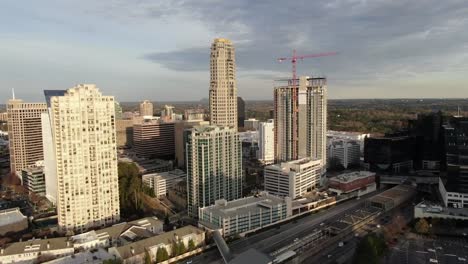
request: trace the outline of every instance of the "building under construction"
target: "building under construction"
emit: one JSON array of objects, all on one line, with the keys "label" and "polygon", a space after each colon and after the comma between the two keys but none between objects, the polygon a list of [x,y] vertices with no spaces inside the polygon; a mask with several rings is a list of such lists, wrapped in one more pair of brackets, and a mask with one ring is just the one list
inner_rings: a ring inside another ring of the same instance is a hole
[{"label": "building under construction", "polygon": [[326,139],[327,117],[327,82],[326,78],[312,78],[304,76],[296,80],[288,80],[288,85],[276,87],[274,93],[275,115],[274,114],[275,130],[275,156],[277,161],[286,161],[295,160],[304,157],[308,157],[322,160],[322,164],[325,168],[326,162]]}]

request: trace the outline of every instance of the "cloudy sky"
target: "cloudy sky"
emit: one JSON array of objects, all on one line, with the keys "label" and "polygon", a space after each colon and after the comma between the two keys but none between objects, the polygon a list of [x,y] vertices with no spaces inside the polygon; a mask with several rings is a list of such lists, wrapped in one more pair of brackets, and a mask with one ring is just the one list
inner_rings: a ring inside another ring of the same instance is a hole
[{"label": "cloudy sky", "polygon": [[209,50],[211,41],[217,37],[231,38],[236,47],[239,94],[248,99],[271,99],[274,80],[291,76],[291,63],[278,63],[275,58],[290,55],[295,48],[299,54],[311,54],[333,51],[340,53],[336,56],[304,60],[298,64],[298,73],[302,75],[324,75],[329,79],[329,98],[408,98],[468,97],[468,2],[464,0],[281,0],[274,1],[258,0],[79,0],[1,0],[0,5],[0,91],[2,102],[11,96],[11,88],[15,88],[16,95],[26,100],[43,100],[42,89],[67,89],[78,83],[96,83],[104,93],[115,95],[119,101],[156,100],[197,100],[208,96],[209,64]]}]

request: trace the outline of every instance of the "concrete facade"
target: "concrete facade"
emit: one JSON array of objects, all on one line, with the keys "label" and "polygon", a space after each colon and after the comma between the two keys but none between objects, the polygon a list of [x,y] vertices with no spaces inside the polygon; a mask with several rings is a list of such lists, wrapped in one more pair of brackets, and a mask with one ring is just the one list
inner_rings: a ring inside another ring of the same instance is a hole
[{"label": "concrete facade", "polygon": [[335,166],[339,164],[346,169],[351,165],[359,165],[360,161],[360,146],[359,142],[355,141],[345,140],[332,140],[328,139],[327,148],[328,167]]},{"label": "concrete facade", "polygon": [[186,173],[181,170],[177,169],[176,170],[165,172],[149,174],[142,175],[142,179],[143,183],[149,187],[154,190],[155,197],[166,196],[168,190],[180,182],[186,180]]},{"label": "concrete facade", "polygon": [[57,179],[57,204],[58,224],[60,229],[69,231],[82,232],[90,228],[107,226],[120,220],[120,212],[117,163],[117,154],[115,120],[114,97],[110,96],[103,96],[93,84],[81,84],[67,90],[63,96],[52,96],[50,100],[51,108],[51,124],[55,150]]},{"label": "concrete facade", "polygon": [[26,103],[19,99],[12,99],[7,102],[7,108],[8,120],[7,124],[8,128],[10,159],[10,167],[11,171],[20,174],[21,170],[27,167],[36,164],[34,163],[44,159],[43,153],[42,136],[41,114],[47,112],[47,105],[44,103]]},{"label": "concrete facade", "polygon": [[236,64],[235,61],[235,50],[231,41],[223,38],[218,38],[213,41],[211,48],[210,63],[210,93],[209,97],[210,105],[210,124],[215,125],[232,127],[237,130],[238,115],[237,102]]},{"label": "concrete facade", "polygon": [[274,121],[275,120],[271,119],[266,122],[261,122],[259,126],[259,146],[258,157],[259,161],[265,164],[270,164],[274,163],[275,156],[274,151],[274,144],[275,146],[274,137]]},{"label": "concrete facade", "polygon": [[302,158],[308,157],[322,160],[322,164],[325,166],[327,162],[326,157],[326,139],[327,117],[327,87],[325,78],[311,78],[303,76],[298,79],[299,84],[294,87],[292,85],[276,87],[274,93],[275,115],[275,156],[277,162],[295,160]]},{"label": "concrete facade", "polygon": [[212,230],[221,229],[222,233],[226,237],[258,229],[285,219],[292,215],[292,206],[290,198],[282,198],[269,194],[265,191],[255,196],[246,197],[235,200],[229,202],[225,200],[219,200],[213,205],[199,209],[199,224],[204,227]]},{"label": "concrete facade", "polygon": [[265,191],[272,194],[283,197],[288,197],[295,199],[310,191],[315,189],[319,186],[322,169],[322,165],[321,160],[313,160],[309,158],[303,158],[303,159],[266,166],[264,169],[264,183]]},{"label": "concrete facade", "polygon": [[141,117],[148,116],[153,116],[154,112],[154,104],[147,100],[145,100],[141,103],[140,104],[139,109],[140,115]]}]

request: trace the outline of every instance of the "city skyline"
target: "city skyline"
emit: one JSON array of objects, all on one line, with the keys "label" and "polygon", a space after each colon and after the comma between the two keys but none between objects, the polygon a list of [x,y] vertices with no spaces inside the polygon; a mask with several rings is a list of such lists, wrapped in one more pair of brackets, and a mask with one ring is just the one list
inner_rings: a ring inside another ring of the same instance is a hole
[{"label": "city skyline", "polygon": [[[5,52],[0,63],[0,69],[5,76],[0,83],[0,92],[6,96],[14,87],[18,98],[28,101],[40,101],[42,89],[59,89],[83,82],[97,83],[105,93],[115,94],[117,101],[139,101],[146,99],[157,101],[179,100],[184,101],[198,101],[209,90],[209,44],[215,37],[231,38],[237,50],[238,80],[239,96],[249,99],[271,99],[275,79],[290,77],[291,65],[276,63],[275,58],[290,55],[294,47],[302,54],[337,51],[340,55],[301,62],[298,67],[298,74],[315,76],[324,74],[328,79],[331,88],[329,94],[330,99],[351,98],[468,98],[465,86],[468,78],[464,76],[468,65],[468,37],[463,31],[468,22],[464,16],[467,8],[462,1],[413,3],[405,1],[333,1],[297,2],[293,5],[279,2],[266,4],[237,1],[233,3],[222,1],[215,4],[209,2],[141,1],[137,4],[126,1],[96,3],[87,1],[77,4],[58,2],[36,3],[31,1],[26,10],[18,1],[5,1],[0,12],[1,28],[5,38],[0,45]],[[284,10],[295,10],[295,17],[290,15]],[[206,12],[214,7],[217,12]],[[81,19],[69,19],[77,16]]]}]

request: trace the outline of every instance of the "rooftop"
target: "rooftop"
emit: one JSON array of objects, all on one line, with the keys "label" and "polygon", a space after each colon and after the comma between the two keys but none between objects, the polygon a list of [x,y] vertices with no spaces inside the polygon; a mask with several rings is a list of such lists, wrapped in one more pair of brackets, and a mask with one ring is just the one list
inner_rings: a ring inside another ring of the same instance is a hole
[{"label": "rooftop", "polygon": [[99,249],[83,252],[77,253],[72,255],[60,258],[47,262],[49,264],[75,264],[90,263],[94,264],[103,263],[103,261],[109,259],[113,259],[113,256],[110,254],[105,250],[101,248],[97,248]]},{"label": "rooftop", "polygon": [[365,178],[372,176],[375,176],[375,173],[367,171],[356,171],[354,172],[346,173],[330,178],[331,181],[337,181],[343,183],[347,183],[358,179]]},{"label": "rooftop", "polygon": [[269,208],[284,204],[286,199],[271,195],[266,192],[263,192],[258,195],[251,196],[227,202],[226,200],[217,200],[214,205],[208,206],[201,209],[209,211],[218,216],[226,217],[230,217],[238,215],[246,215],[250,213],[254,213],[266,208]]},{"label": "rooftop", "polygon": [[22,242],[18,242],[7,245],[4,247],[3,254],[0,252],[0,256],[14,255],[18,254],[36,252],[62,249],[69,248],[73,251],[73,244],[68,242],[66,237],[59,237],[61,238],[41,239],[35,239],[27,241]]},{"label": "rooftop", "polygon": [[288,172],[293,168],[297,166],[299,166],[310,163],[310,165],[317,165],[321,163],[321,160],[316,160],[309,158],[304,158],[300,159],[286,162],[283,162],[267,166],[264,168],[269,168],[277,170],[281,170],[284,172]]},{"label": "rooftop", "polygon": [[[193,234],[200,234],[204,232],[204,231],[200,229],[190,225],[178,229],[155,236],[148,238],[132,243],[122,246],[116,248],[121,258],[126,259],[133,255],[142,254],[146,248],[156,246],[162,244],[171,244],[175,236],[182,238],[188,235]],[[134,254],[131,253],[132,249],[134,250]]]},{"label": "rooftop", "polygon": [[146,178],[147,177],[160,177],[163,179],[167,179],[165,180],[171,179],[185,177],[188,175],[183,171],[179,169],[177,169],[170,171],[166,172],[152,173],[143,175],[142,177]]},{"label": "rooftop", "polygon": [[0,213],[0,227],[12,224],[25,220],[27,217],[23,215],[20,211],[18,207],[9,209],[1,210]]}]

